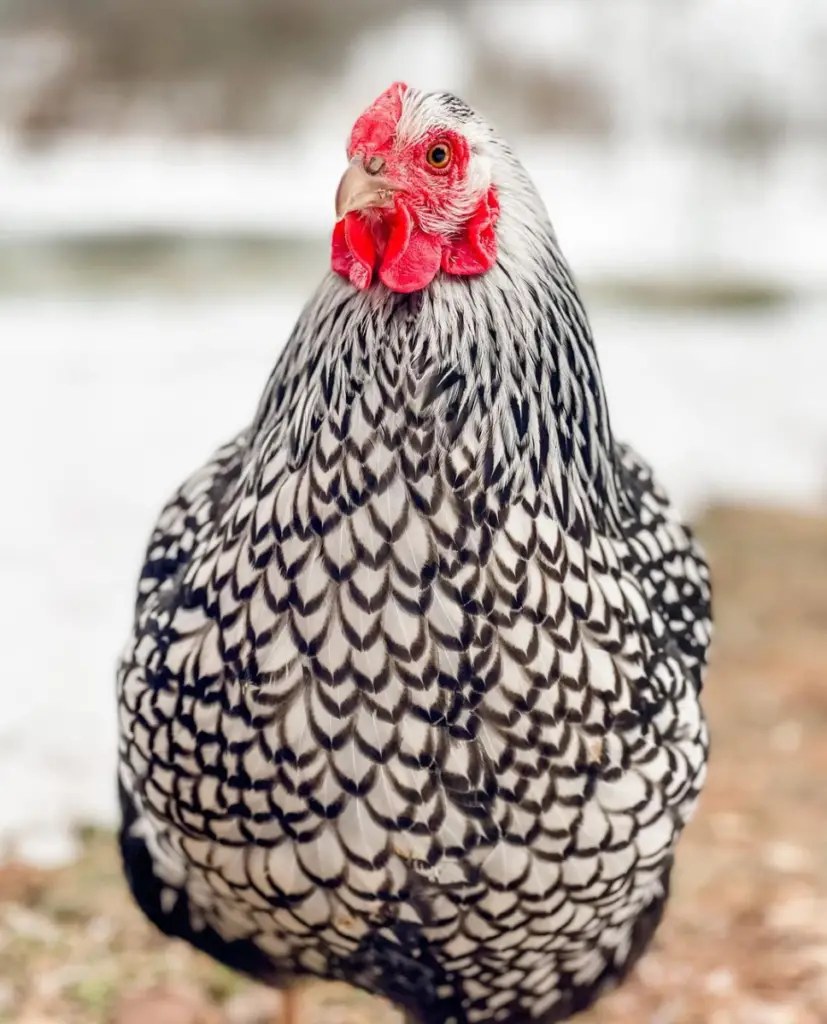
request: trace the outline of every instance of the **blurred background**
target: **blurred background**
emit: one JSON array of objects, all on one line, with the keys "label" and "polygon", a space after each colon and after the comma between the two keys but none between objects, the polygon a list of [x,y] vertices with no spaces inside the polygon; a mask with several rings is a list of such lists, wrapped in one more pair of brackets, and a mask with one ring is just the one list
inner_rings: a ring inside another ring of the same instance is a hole
[{"label": "blurred background", "polygon": [[[357,113],[393,80],[456,91],[495,121],[534,175],[589,303],[617,434],[640,447],[694,523],[709,549],[717,586],[718,643],[707,695],[715,747],[708,793],[682,847],[673,905],[657,946],[632,983],[590,1019],[606,1024],[635,1020],[664,1024],[819,1024],[827,1019],[827,106],[827,4],[819,0],[351,0],[0,0],[0,426],[3,478],[0,518],[0,1019],[37,1023],[162,1019],[140,999],[156,985],[174,1024],[253,1021],[271,1010],[234,978],[153,937],[124,896],[109,831],[114,822],[114,664],[129,630],[133,589],[145,541],[161,502],[193,468],[248,420],[297,312],[326,267],[335,187],[344,165],[344,142]],[[337,995],[310,997],[320,1021],[386,1019],[361,1001]]]}]

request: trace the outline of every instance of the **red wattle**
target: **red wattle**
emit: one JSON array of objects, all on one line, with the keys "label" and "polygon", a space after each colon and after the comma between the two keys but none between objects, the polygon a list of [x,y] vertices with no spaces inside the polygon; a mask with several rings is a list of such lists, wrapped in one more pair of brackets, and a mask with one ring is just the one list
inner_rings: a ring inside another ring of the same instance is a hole
[{"label": "red wattle", "polygon": [[377,250],[371,226],[365,218],[352,213],[345,217],[345,234],[348,247],[353,257],[354,263],[350,271],[350,279],[354,286],[363,290],[371,284],[374,270],[377,260]]},{"label": "red wattle", "polygon": [[331,264],[333,270],[350,280],[353,285],[361,290],[367,289],[372,282],[377,259],[377,249],[371,228],[366,219],[354,213],[349,213],[335,225],[333,237]]},{"label": "red wattle", "polygon": [[351,212],[336,224],[333,235],[331,264],[334,271],[350,280],[355,287],[365,290],[372,284],[377,266],[380,281],[390,290],[401,293],[415,292],[428,286],[441,268],[447,275],[470,276],[484,273],[495,264],[497,257],[496,226],[500,211],[496,190],[492,187],[469,219],[462,234],[450,239],[428,234],[418,227],[407,205],[398,198],[392,210],[384,211],[381,223],[374,223],[358,212]]},{"label": "red wattle", "polygon": [[353,258],[347,246],[344,221],[339,219],[334,226],[331,250],[331,266],[333,271],[348,279],[353,262]]},{"label": "red wattle", "polygon": [[501,210],[494,187],[481,202],[468,222],[464,234],[447,244],[442,253],[442,268],[446,273],[458,276],[467,276],[480,274],[490,269],[496,261],[497,251],[496,224]]},{"label": "red wattle", "polygon": [[409,293],[424,289],[434,278],[439,270],[441,257],[441,241],[434,236],[425,234],[417,229],[407,208],[403,203],[397,202],[393,215],[391,230],[385,252],[380,264],[379,275],[381,282],[394,292]]}]

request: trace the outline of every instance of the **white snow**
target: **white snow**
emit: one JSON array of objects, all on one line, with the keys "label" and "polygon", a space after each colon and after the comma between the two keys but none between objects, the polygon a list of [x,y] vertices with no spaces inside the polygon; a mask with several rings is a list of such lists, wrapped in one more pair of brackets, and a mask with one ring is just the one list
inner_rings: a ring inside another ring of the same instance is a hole
[{"label": "white snow", "polygon": [[333,199],[344,161],[344,146],[310,138],[281,145],[234,144],[220,139],[185,142],[164,138],[75,139],[44,151],[24,151],[8,136],[0,145],[0,238],[12,239],[16,237],[115,234],[143,231],[286,234],[315,234],[329,229],[333,218]]},{"label": "white snow", "polygon": [[[65,857],[67,828],[75,821],[114,821],[114,665],[129,628],[134,582],[148,531],[164,498],[211,450],[249,420],[269,370],[299,308],[296,299],[248,298],[197,303],[113,301],[0,302],[0,434],[5,440],[3,502],[0,506],[0,613],[4,653],[0,695],[0,837],[34,859]],[[593,315],[616,431],[640,447],[680,502],[690,510],[710,496],[811,504],[824,501],[827,464],[827,408],[822,387],[827,375],[827,307],[814,305],[773,316],[666,316],[597,309]]]}]

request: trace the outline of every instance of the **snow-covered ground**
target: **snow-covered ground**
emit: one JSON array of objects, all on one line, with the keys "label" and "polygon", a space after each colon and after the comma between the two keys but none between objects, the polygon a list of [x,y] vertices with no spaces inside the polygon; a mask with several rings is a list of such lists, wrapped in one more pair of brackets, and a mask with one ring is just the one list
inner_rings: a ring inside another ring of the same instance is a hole
[{"label": "snow-covered ground", "polygon": [[[249,298],[196,303],[101,301],[0,302],[0,437],[4,439],[0,547],[3,666],[0,682],[0,836],[34,858],[51,859],[66,854],[66,826],[78,820],[112,822],[114,811],[114,663],[129,628],[132,591],[144,542],[159,504],[190,469],[249,419],[271,365],[298,309],[295,298]],[[633,441],[652,460],[666,483],[687,509],[712,497],[813,504],[825,499],[827,479],[827,406],[822,395],[827,372],[827,305],[811,305],[773,315],[667,316],[598,308],[593,315],[617,433]]]}]

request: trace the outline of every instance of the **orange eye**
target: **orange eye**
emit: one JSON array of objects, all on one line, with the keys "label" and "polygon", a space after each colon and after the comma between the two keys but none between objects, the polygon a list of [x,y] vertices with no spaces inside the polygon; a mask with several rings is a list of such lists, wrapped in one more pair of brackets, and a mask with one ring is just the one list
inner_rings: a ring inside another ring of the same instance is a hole
[{"label": "orange eye", "polygon": [[427,161],[430,166],[439,170],[444,170],[451,164],[452,154],[450,147],[447,143],[437,143],[430,148],[427,154]]}]

